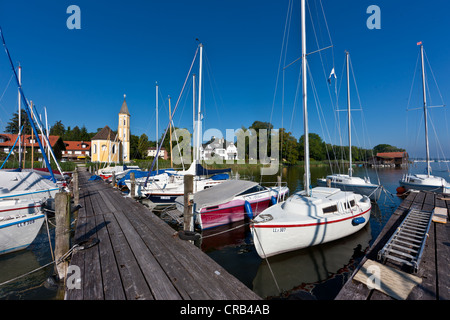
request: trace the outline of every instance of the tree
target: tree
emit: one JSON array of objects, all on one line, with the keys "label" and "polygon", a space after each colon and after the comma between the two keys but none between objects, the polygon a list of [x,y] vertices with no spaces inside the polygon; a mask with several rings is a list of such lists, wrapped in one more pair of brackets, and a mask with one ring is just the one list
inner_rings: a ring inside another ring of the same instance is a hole
[{"label": "tree", "polygon": [[[15,112],[5,128],[5,132],[13,134],[18,134],[19,132],[18,115],[20,114],[17,112]],[[26,134],[31,134],[32,129],[29,120],[28,122],[28,117],[26,111],[23,109],[21,109],[21,123],[24,127],[23,133]]]},{"label": "tree", "polygon": [[149,146],[148,136],[146,134],[142,134],[139,138],[138,142],[137,151],[138,154],[140,159],[144,159],[147,155],[147,153]]},{"label": "tree", "polygon": [[392,152],[402,152],[406,150],[404,149],[398,148],[394,146],[392,146],[388,144],[379,144],[373,148],[373,151],[376,156],[377,153]]},{"label": "tree", "polygon": [[63,137],[65,133],[65,126],[63,125],[61,120],[58,120],[50,129],[50,130],[49,134],[52,135]]},{"label": "tree", "polygon": [[[309,133],[309,144],[310,158],[320,161],[325,160],[327,155],[326,152],[326,147],[325,142],[323,142],[321,137],[317,134],[313,133]],[[299,148],[300,160],[304,160],[304,135],[302,135],[299,140]]]},{"label": "tree", "polygon": [[286,132],[285,128],[281,128],[279,131],[279,141],[281,148],[281,157],[282,161],[284,161],[290,164],[294,164],[298,161],[299,157],[299,150],[297,140],[292,134],[291,132]]}]

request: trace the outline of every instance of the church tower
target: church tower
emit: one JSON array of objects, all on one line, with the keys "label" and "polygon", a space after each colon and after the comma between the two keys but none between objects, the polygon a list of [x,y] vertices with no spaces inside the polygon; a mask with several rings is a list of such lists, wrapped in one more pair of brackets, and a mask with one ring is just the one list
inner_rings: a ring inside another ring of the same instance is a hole
[{"label": "church tower", "polygon": [[130,114],[126,102],[126,95],[124,95],[124,101],[121,108],[119,113],[118,136],[118,140],[121,141],[121,148],[120,152],[122,163],[126,163],[131,161],[130,156]]}]

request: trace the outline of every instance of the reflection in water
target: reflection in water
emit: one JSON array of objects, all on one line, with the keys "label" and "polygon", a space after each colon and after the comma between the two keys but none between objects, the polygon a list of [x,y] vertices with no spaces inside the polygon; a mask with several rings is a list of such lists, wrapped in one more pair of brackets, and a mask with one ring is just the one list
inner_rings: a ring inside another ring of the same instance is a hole
[{"label": "reflection in water", "polygon": [[262,297],[279,296],[278,286],[282,292],[289,291],[297,287],[319,283],[329,279],[333,275],[340,271],[346,270],[346,266],[350,264],[353,258],[361,258],[361,253],[369,247],[369,243],[372,238],[370,226],[368,225],[360,231],[348,237],[333,242],[275,256],[261,262],[256,275],[253,281],[253,290]]}]

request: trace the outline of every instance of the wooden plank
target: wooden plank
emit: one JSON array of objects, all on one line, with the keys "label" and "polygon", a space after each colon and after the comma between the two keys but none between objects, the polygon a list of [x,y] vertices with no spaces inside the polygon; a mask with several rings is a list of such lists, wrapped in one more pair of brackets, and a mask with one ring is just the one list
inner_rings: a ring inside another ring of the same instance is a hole
[{"label": "wooden plank", "polygon": [[97,235],[100,242],[98,243],[100,255],[101,271],[103,286],[104,298],[107,300],[125,300],[125,294],[122,285],[120,274],[116,262],[114,253],[108,232],[107,225],[112,222],[108,219],[105,219],[104,215],[96,215],[95,219],[97,226]]},{"label": "wooden plank", "polygon": [[[99,246],[97,245],[82,251],[85,251],[85,261],[89,261],[85,265],[83,272],[84,272],[84,278],[82,284],[84,288],[84,294],[83,298],[86,300],[104,300],[103,285],[101,274]],[[86,232],[83,240],[92,240],[97,238],[97,233],[95,221],[92,217],[94,214],[90,197],[85,200],[87,220],[86,218]]]},{"label": "wooden plank", "polygon": [[372,286],[377,290],[398,300],[405,300],[414,287],[422,282],[422,279],[416,276],[391,268],[372,260],[367,260],[357,274],[355,275],[354,280]]},{"label": "wooden plank", "polygon": [[[153,255],[177,289],[183,299],[208,299],[210,297],[204,293],[199,284],[177,260],[174,256],[172,252],[179,252],[175,249],[167,248],[166,245],[171,243],[171,241],[160,242],[153,234],[152,228],[139,218],[140,213],[136,213],[132,206],[128,206],[128,210],[126,213],[128,219],[138,233]],[[107,198],[113,205],[119,207],[120,203],[109,192],[101,191],[103,197]]]},{"label": "wooden plank", "polygon": [[76,236],[83,240],[95,238],[101,239],[99,245],[73,254],[72,262],[85,263],[82,269],[84,289],[65,293],[67,299],[164,299],[202,299],[260,299],[257,295],[225,270],[198,248],[187,242],[173,237],[177,232],[142,205],[129,198],[124,198],[120,192],[101,181],[87,181],[87,172],[80,175],[80,201],[85,203],[80,211],[82,218],[77,221]]},{"label": "wooden plank", "polygon": [[[224,299],[231,298],[238,299],[235,295],[223,295],[223,292],[216,282],[210,282],[204,275],[204,269],[193,268],[194,257],[190,256],[187,251],[181,248],[173,237],[175,231],[169,227],[170,233],[160,237],[156,235],[161,233],[161,227],[167,228],[167,224],[163,222],[158,218],[158,223],[149,220],[143,213],[143,209],[153,216],[153,213],[149,212],[146,208],[138,207],[129,203],[128,202],[127,207],[128,207],[127,216],[134,225],[160,264],[164,265],[169,277],[174,281],[180,291],[189,295],[184,298],[199,299]],[[115,200],[111,198],[109,191],[105,196],[110,198],[112,204]],[[231,287],[229,291],[235,291]]]},{"label": "wooden plank", "polygon": [[124,234],[133,252],[136,257],[140,267],[143,271],[143,273],[154,297],[158,300],[178,300],[182,298],[149,250],[128,219],[123,211],[118,210],[113,213],[121,227]]},{"label": "wooden plank", "polygon": [[154,298],[136,259],[117,221],[112,213],[105,214],[105,216],[110,222],[107,226],[110,236],[112,245],[119,270],[123,287],[124,289],[127,300],[153,300]]}]

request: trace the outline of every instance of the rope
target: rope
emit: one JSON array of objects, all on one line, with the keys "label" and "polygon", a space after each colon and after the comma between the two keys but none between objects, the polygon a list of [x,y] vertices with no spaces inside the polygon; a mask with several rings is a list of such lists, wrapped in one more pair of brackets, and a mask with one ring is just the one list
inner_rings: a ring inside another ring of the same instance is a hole
[{"label": "rope", "polygon": [[49,266],[53,264],[57,265],[63,262],[79,245],[77,244],[75,244],[72,248],[59,258],[58,261],[53,261],[46,264],[42,266],[24,274],[9,280],[2,283],[0,283],[0,286],[2,286],[22,278],[40,270]]},{"label": "rope", "polygon": [[272,269],[268,260],[268,256],[267,258],[266,255],[259,239],[257,232],[255,231],[256,238],[258,241],[265,257],[264,260],[265,258],[268,267],[273,279],[278,291],[280,294],[280,296],[283,292],[281,291],[279,286]]}]

